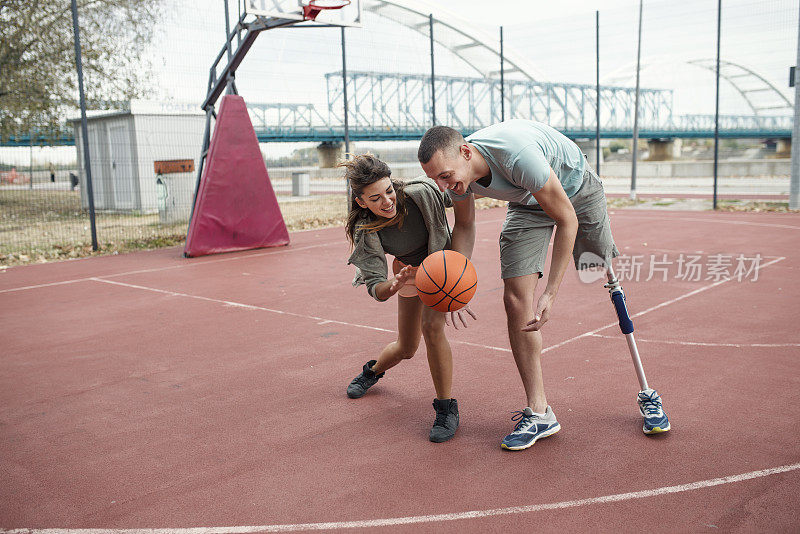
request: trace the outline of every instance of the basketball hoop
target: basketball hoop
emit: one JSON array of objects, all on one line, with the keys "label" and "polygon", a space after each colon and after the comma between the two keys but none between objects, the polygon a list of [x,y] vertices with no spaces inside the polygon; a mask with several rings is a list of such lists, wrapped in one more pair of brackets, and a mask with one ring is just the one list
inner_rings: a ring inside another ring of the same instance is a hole
[{"label": "basketball hoop", "polygon": [[315,20],[316,18],[322,10],[332,10],[344,8],[351,3],[351,0],[309,0],[308,4],[303,6],[303,14],[304,20]]}]

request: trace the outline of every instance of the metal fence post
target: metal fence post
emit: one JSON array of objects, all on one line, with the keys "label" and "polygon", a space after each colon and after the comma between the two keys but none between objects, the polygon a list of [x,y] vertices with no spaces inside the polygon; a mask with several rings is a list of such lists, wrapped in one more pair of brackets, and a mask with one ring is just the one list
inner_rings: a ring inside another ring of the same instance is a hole
[{"label": "metal fence post", "polygon": [[29,143],[29,189],[32,190],[33,188],[33,143],[34,133],[30,131],[29,138],[30,136]]},{"label": "metal fence post", "polygon": [[[347,83],[346,52],[345,27],[343,25],[340,29],[341,33],[342,66],[343,100],[344,135],[345,149],[345,159],[350,159],[350,147],[349,126],[348,103]],[[346,204],[346,212],[349,212],[352,201],[352,192],[349,180],[346,180]]]},{"label": "metal fence post", "polygon": [[[794,118],[791,145],[791,173],[789,203],[789,208],[795,210],[800,209],[800,85],[796,79],[795,84]],[[798,30],[797,66],[800,66],[800,24]]]},{"label": "metal fence post", "polygon": [[[226,38],[227,40],[226,44],[228,61],[230,64],[232,57],[232,44],[230,38],[230,29],[229,6],[228,0],[224,0],[225,14],[225,18]],[[233,82],[232,75],[229,75],[227,81],[226,94],[232,94],[235,92],[233,88]]]},{"label": "metal fence post", "polygon": [[641,45],[642,19],[642,8],[643,0],[640,0],[639,11],[638,43],[637,50],[636,78],[635,91],[634,116],[633,138],[632,149],[632,166],[631,177],[630,200],[636,200],[636,179],[638,152],[638,126],[639,106],[640,84],[640,67]]},{"label": "metal fence post", "polygon": [[599,67],[600,58],[599,45],[599,11],[596,11],[596,94],[596,166],[595,170],[599,177],[600,174],[601,149],[600,142],[600,105],[601,101]]},{"label": "metal fence post", "polygon": [[504,99],[504,49],[503,30],[503,26],[500,26],[500,93],[501,115],[501,122],[505,120]]},{"label": "metal fence post", "polygon": [[713,181],[713,197],[712,206],[715,211],[717,208],[718,172],[719,123],[719,97],[720,63],[721,18],[721,0],[718,0],[717,35],[716,64],[716,85],[715,108],[714,148]]},{"label": "metal fence post", "polygon": [[343,84],[343,104],[345,153],[346,159],[349,159],[350,148],[349,125],[348,104],[347,81],[346,52],[345,27],[343,26],[340,28],[341,32],[342,68]]},{"label": "metal fence post", "polygon": [[86,114],[86,105],[83,81],[83,77],[81,53],[77,7],[76,0],[71,0],[76,66],[78,76],[81,116],[81,124],[82,140],[84,155],[84,164],[86,172],[87,195],[89,204],[92,248],[94,251],[98,250],[94,202],[88,139],[88,130]]},{"label": "metal fence post", "polygon": [[429,23],[430,45],[431,82],[431,95],[432,99],[431,102],[432,125],[436,125],[436,106],[435,83],[434,51],[433,22],[433,15],[429,13]]}]

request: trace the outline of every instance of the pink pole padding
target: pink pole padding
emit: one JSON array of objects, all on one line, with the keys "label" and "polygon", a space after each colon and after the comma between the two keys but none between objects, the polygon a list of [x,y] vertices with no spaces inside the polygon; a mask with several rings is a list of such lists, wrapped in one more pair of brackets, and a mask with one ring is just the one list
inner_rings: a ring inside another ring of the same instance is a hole
[{"label": "pink pole padding", "polygon": [[242,97],[237,95],[225,95],[222,99],[195,203],[193,216],[189,226],[184,255],[191,257],[226,252],[285,245],[289,244],[289,236],[259,148],[257,138]]}]

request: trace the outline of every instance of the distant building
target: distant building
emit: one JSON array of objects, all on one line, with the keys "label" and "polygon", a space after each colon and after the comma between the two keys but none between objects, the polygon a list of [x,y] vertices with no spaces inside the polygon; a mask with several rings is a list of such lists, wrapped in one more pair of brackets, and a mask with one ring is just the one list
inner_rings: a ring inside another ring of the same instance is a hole
[{"label": "distant building", "polygon": [[[134,100],[130,102],[130,109],[112,112],[98,112],[88,118],[88,136],[95,209],[122,211],[154,212],[159,209],[159,192],[154,167],[154,160],[192,159],[198,166],[205,125],[205,113],[197,106],[182,106]],[[88,208],[88,201],[80,118],[69,121],[72,125],[76,142],[82,208]],[[173,188],[179,189],[182,197],[193,194],[195,178],[194,173],[181,173],[170,177]]]}]

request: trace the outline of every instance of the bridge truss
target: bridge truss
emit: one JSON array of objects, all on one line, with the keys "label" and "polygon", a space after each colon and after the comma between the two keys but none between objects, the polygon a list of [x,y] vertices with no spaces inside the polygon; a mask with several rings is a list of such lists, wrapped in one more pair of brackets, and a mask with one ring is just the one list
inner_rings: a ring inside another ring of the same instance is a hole
[{"label": "bridge truss", "polygon": [[[418,139],[432,123],[430,79],[427,75],[358,71],[348,72],[347,85],[350,137],[359,140],[389,140]],[[572,138],[591,138],[595,137],[596,87],[591,85],[540,82],[528,80],[506,80],[506,117],[538,120],[553,126]],[[323,111],[310,104],[249,104],[249,109],[260,141],[340,141],[343,137],[343,79],[341,71],[325,74],[328,98],[327,110]],[[500,120],[500,81],[496,79],[472,77],[439,76],[436,85],[437,120],[468,134]],[[640,136],[647,138],[693,137],[713,137],[714,115],[672,115],[672,90],[642,89],[640,95]],[[635,89],[627,87],[601,87],[601,138],[631,137],[632,131]],[[790,137],[793,117],[787,115],[720,116],[720,135],[724,137]]]}]

